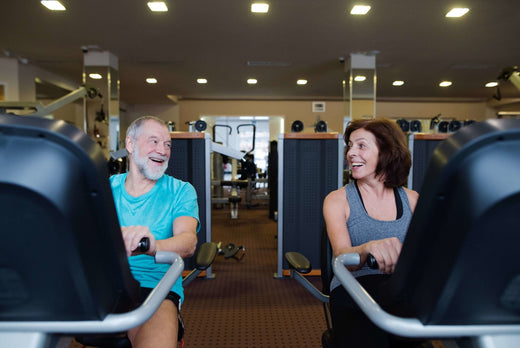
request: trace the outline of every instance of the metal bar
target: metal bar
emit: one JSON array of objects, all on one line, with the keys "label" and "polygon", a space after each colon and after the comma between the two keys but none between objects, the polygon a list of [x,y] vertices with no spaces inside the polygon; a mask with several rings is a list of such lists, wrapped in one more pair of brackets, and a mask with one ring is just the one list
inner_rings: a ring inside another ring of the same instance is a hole
[{"label": "metal bar", "polygon": [[365,290],[351,273],[347,270],[346,265],[359,265],[359,254],[346,253],[339,256],[333,260],[333,267],[335,274],[343,286],[365,314],[379,327],[384,330],[393,334],[405,337],[457,337],[468,336],[473,337],[487,335],[520,335],[520,325],[425,325],[417,319],[397,317],[384,311]]},{"label": "metal bar", "polygon": [[101,320],[75,321],[52,321],[22,322],[18,321],[4,322],[0,322],[0,332],[29,332],[52,333],[108,333],[126,331],[132,328],[140,325],[150,318],[158,308],[174,284],[181,275],[184,268],[184,263],[181,257],[172,252],[159,251],[156,255],[156,263],[167,263],[171,265],[165,275],[143,303],[143,304],[136,309],[127,313],[107,315],[105,319]]},{"label": "metal bar", "polygon": [[278,204],[277,210],[278,214],[277,223],[277,229],[278,235],[277,240],[278,244],[277,267],[277,273],[274,274],[276,278],[283,278],[283,185],[283,151],[284,137],[281,133],[278,138],[278,143],[277,147],[278,155]]}]

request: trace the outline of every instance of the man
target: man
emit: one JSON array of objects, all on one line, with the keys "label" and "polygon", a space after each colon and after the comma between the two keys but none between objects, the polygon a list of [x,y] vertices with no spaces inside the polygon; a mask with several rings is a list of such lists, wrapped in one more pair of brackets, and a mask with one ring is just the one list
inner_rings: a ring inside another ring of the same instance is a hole
[{"label": "man", "polygon": [[[129,159],[129,173],[115,175],[110,178],[115,203],[131,270],[134,277],[141,285],[142,301],[157,284],[170,265],[155,264],[154,256],[157,251],[173,251],[183,258],[193,255],[197,244],[197,233],[200,228],[196,193],[192,185],[164,174],[171,154],[171,140],[166,124],[158,118],[151,116],[144,116],[134,121],[128,128],[126,138],[126,147]],[[139,327],[129,330],[128,335],[133,347],[176,347],[179,334],[183,329],[179,312],[183,297],[182,279],[179,279],[154,315],[146,322]],[[145,253],[136,252],[140,240],[147,236],[150,241],[150,249]]]}]

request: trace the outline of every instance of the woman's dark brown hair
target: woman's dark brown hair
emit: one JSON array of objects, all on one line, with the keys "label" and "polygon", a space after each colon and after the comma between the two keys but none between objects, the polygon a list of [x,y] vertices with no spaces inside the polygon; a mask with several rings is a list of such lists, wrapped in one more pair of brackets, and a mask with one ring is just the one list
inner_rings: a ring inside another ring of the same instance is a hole
[{"label": "woman's dark brown hair", "polygon": [[376,176],[381,176],[385,178],[384,185],[387,187],[400,187],[406,184],[408,175],[411,167],[411,156],[407,144],[406,138],[403,132],[396,123],[388,119],[380,118],[374,119],[361,119],[350,122],[345,131],[344,136],[344,140],[348,147],[350,136],[353,131],[360,129],[364,129],[372,133],[376,139],[379,151],[379,157],[376,169]]}]

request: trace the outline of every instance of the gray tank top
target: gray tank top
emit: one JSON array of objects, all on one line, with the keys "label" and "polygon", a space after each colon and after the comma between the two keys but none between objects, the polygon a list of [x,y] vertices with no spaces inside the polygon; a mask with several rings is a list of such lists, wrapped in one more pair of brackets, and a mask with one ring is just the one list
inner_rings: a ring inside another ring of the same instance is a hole
[{"label": "gray tank top", "polygon": [[[357,246],[373,240],[377,240],[392,237],[396,237],[403,243],[412,215],[411,209],[409,203],[405,190],[399,187],[397,191],[401,200],[403,207],[402,215],[396,220],[386,221],[377,220],[369,216],[365,209],[361,198],[354,182],[345,185],[347,198],[350,209],[350,215],[347,223],[347,227],[351,240],[352,246]],[[363,268],[351,273],[356,277],[371,274],[381,274],[380,270],[374,270],[365,265]],[[331,290],[341,285],[334,275],[331,285]]]}]

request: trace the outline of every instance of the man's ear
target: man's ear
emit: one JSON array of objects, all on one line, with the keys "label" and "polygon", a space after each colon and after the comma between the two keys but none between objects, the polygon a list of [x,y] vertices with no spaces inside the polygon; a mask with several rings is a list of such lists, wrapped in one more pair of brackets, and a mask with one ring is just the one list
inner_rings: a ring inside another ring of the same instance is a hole
[{"label": "man's ear", "polygon": [[127,153],[132,154],[134,150],[134,146],[135,146],[133,139],[129,136],[127,136],[125,141]]}]

